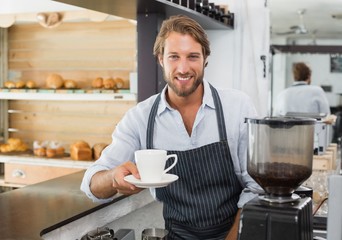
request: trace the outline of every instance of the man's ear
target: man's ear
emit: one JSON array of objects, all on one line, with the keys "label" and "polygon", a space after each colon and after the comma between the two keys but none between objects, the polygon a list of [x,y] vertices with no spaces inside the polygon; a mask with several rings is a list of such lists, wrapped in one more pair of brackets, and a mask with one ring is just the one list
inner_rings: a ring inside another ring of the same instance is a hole
[{"label": "man's ear", "polygon": [[163,67],[163,56],[162,55],[158,55],[158,60],[161,67]]}]

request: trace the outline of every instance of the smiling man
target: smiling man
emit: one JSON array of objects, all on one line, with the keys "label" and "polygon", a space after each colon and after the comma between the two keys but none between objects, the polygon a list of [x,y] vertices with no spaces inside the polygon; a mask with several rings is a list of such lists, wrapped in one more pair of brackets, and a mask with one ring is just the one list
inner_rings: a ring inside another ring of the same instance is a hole
[{"label": "smiling man", "polygon": [[169,173],[177,175],[179,179],[168,186],[151,190],[156,199],[163,202],[163,214],[165,221],[165,227],[169,232],[168,239],[237,239],[237,229],[239,217],[239,207],[256,196],[248,191],[243,191],[244,188],[259,188],[247,173],[246,165],[247,149],[247,132],[245,118],[257,116],[250,98],[241,92],[233,89],[217,90],[204,79],[204,72],[210,53],[209,41],[203,28],[195,21],[185,16],[174,16],[163,22],[154,47],[154,54],[163,70],[165,80],[167,84],[160,94],[152,96],[127,112],[112,135],[113,141],[103,152],[100,158],[86,171],[81,188],[92,200],[111,199],[116,193],[133,194],[142,190],[125,181],[124,177],[131,174],[136,178],[140,179],[134,158],[134,151],[141,149],[166,149],[169,154],[174,153],[178,155],[178,163]]}]

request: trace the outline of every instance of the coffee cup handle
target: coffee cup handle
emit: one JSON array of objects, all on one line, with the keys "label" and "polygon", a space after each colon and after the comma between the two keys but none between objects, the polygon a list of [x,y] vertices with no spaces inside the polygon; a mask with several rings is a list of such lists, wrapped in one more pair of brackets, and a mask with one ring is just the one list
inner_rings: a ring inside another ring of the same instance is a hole
[{"label": "coffee cup handle", "polygon": [[167,160],[168,160],[173,157],[174,159],[174,160],[173,164],[166,169],[164,170],[164,174],[168,172],[170,170],[177,164],[178,158],[176,154],[169,154],[171,155],[167,155]]}]

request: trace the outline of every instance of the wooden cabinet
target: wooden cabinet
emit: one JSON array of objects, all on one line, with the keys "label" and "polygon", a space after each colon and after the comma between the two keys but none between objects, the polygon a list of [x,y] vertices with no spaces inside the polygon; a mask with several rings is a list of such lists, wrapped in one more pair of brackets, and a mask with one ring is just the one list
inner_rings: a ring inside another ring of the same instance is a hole
[{"label": "wooden cabinet", "polygon": [[83,170],[82,168],[75,168],[59,167],[49,166],[29,165],[25,164],[5,163],[5,171],[4,180],[6,184],[20,184],[24,185],[33,184],[62,176],[73,173]]},{"label": "wooden cabinet", "polygon": [[77,172],[84,170],[91,165],[94,161],[76,161],[69,158],[65,158],[61,159],[53,158],[53,159],[41,157],[37,157],[30,154],[14,155],[10,155],[0,154],[0,162],[4,168],[4,176],[0,177],[0,186],[13,187],[21,187],[32,184],[52,179],[58,177]]}]

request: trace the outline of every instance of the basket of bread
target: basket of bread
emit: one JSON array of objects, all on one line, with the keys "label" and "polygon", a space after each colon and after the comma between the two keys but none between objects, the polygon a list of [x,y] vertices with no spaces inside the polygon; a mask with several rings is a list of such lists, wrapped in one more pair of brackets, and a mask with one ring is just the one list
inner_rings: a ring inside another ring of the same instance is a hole
[{"label": "basket of bread", "polygon": [[9,138],[6,143],[0,144],[0,152],[2,153],[19,152],[24,152],[28,150],[29,149],[27,144],[23,142],[20,138]]}]

